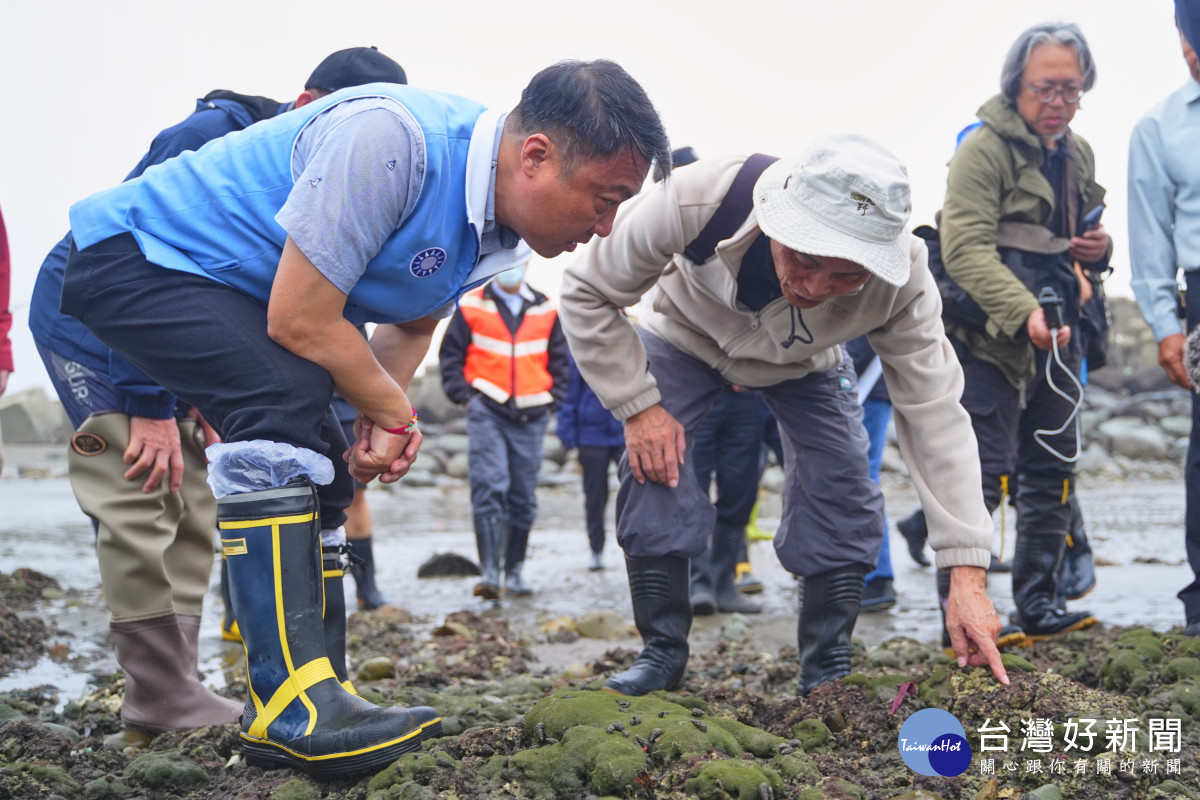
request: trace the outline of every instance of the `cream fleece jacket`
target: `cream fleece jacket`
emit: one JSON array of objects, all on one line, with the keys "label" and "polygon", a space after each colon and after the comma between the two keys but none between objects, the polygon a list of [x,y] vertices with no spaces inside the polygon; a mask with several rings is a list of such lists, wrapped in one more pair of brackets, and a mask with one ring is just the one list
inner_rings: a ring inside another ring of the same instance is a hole
[{"label": "cream fleece jacket", "polygon": [[[676,171],[668,182],[647,188],[620,209],[611,236],[593,242],[564,273],[559,316],[579,369],[602,403],[622,421],[659,402],[660,395],[635,328],[620,312],[647,294],[650,308],[638,321],[645,329],[719,371],[730,382],[758,389],[835,367],[841,360],[840,344],[865,333],[879,358],[894,407],[898,441],[929,522],[930,539],[939,567],[988,566],[993,527],[983,502],[977,444],[967,413],[960,404],[963,374],[942,326],[940,296],[926,265],[926,247],[918,237],[911,237],[912,273],[907,285],[897,288],[873,277],[858,291],[801,312],[779,297],[758,312],[738,308],[736,276],[743,256],[760,232],[753,211],[732,237],[721,242],[712,258],[698,265],[681,254],[712,216],[745,158],[705,160]],[[814,338],[810,345],[796,340],[783,348],[792,330],[794,311]]]}]

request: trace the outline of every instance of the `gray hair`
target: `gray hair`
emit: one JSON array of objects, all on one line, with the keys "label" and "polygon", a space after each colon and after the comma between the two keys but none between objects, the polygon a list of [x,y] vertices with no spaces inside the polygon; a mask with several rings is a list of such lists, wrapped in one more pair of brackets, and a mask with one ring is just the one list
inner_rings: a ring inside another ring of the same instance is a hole
[{"label": "gray hair", "polygon": [[614,62],[603,60],[587,61],[562,61],[539,72],[525,89],[518,105],[510,114],[506,126],[523,136],[541,131],[557,138],[564,152],[564,160],[569,171],[587,160],[612,157],[622,150],[635,152],[653,166],[656,178],[670,174],[672,163],[669,141],[658,114],[640,85],[622,68]]},{"label": "gray hair", "polygon": [[1011,104],[1015,103],[1021,87],[1021,80],[1033,50],[1039,45],[1048,43],[1057,44],[1072,48],[1077,56],[1079,68],[1083,78],[1083,91],[1091,91],[1096,79],[1096,69],[1089,46],[1080,28],[1075,23],[1047,22],[1029,28],[1020,35],[1009,50],[1003,64],[1000,83],[1002,94]]}]

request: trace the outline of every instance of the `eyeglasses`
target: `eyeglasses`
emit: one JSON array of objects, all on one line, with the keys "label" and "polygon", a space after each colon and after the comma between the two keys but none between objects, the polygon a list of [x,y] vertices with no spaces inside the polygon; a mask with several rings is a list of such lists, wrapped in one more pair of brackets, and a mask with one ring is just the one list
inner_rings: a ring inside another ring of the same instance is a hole
[{"label": "eyeglasses", "polygon": [[1077,85],[1058,86],[1051,84],[1036,86],[1031,85],[1022,80],[1021,82],[1039,102],[1046,104],[1050,103],[1057,97],[1061,96],[1064,102],[1068,104],[1079,103],[1085,89]]}]

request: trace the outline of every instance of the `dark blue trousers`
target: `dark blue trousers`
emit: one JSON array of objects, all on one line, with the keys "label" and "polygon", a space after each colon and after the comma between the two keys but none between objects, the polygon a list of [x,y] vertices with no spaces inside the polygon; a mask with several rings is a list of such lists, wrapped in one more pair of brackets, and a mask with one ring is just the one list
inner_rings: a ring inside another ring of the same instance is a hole
[{"label": "dark blue trousers", "polygon": [[163,268],[147,261],[131,234],[121,234],[78,252],[73,246],[66,266],[61,309],[87,326],[103,342],[189,406],[194,404],[227,442],[266,440],[306,448],[329,458],[334,463],[334,482],[318,488],[323,528],[342,526],[354,488],[342,455],[348,446],[330,404],[334,381],[325,369],[282,348],[267,336],[266,309],[251,297],[209,278]]}]

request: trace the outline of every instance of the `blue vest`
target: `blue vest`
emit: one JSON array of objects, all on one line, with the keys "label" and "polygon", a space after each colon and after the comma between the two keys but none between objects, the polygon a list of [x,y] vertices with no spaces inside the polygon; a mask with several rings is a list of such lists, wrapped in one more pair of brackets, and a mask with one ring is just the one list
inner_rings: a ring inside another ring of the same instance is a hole
[{"label": "blue vest", "polygon": [[70,211],[72,231],[79,250],[119,234],[132,233],[150,263],[204,276],[238,289],[266,305],[287,233],[274,219],[294,187],[291,166],[292,147],[308,121],[338,102],[363,97],[389,97],[402,103],[422,127],[426,159],[422,187],[414,209],[371,260],[347,299],[345,316],[357,325],[366,322],[400,323],[424,317],[455,300],[479,258],[480,235],[467,216],[466,176],[467,158],[474,126],[485,108],[470,100],[393,84],[375,84],[341,91],[303,107],[231,134],[148,170],[141,176],[75,204]]}]

